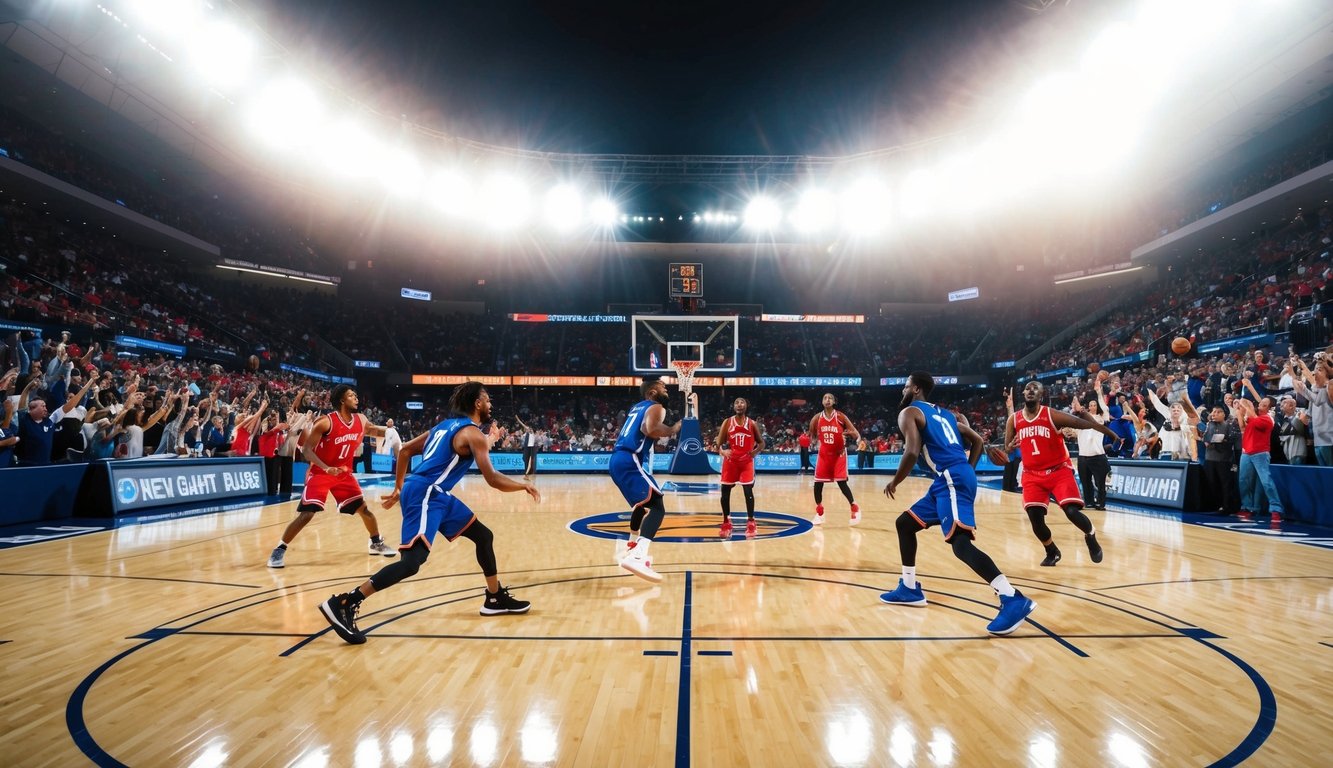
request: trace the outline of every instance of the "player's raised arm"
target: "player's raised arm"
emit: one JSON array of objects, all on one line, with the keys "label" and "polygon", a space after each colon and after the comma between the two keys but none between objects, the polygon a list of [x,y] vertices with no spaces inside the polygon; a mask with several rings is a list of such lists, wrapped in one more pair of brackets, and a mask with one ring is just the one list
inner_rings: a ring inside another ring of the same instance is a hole
[{"label": "player's raised arm", "polygon": [[670,427],[665,426],[665,408],[659,404],[654,404],[648,408],[645,414],[641,429],[646,436],[652,439],[675,436],[679,431],[680,427],[680,421]]},{"label": "player's raised arm", "polygon": [[385,426],[372,424],[364,414],[358,414],[358,417],[361,419],[364,429],[366,435],[377,438],[383,438],[387,432]]}]

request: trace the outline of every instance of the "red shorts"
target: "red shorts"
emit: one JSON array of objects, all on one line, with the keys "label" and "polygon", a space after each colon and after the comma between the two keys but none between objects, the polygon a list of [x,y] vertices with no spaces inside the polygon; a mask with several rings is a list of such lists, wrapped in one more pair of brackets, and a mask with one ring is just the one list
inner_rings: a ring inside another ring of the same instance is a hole
[{"label": "red shorts", "polygon": [[1029,470],[1025,468],[1021,477],[1024,507],[1037,507],[1046,508],[1052,496],[1061,507],[1072,503],[1082,507],[1084,503],[1077,480],[1071,466],[1067,463],[1047,470]]},{"label": "red shorts", "polygon": [[738,483],[744,485],[751,485],[754,481],[754,462],[753,457],[748,455],[743,458],[737,458],[723,459],[721,467],[721,485],[733,485]]},{"label": "red shorts", "polygon": [[307,475],[301,499],[300,506],[311,506],[324,510],[326,496],[331,492],[340,512],[351,514],[355,508],[354,502],[362,499],[362,489],[350,470],[336,477],[322,472],[317,472],[312,469]]},{"label": "red shorts", "polygon": [[845,451],[838,455],[828,455],[822,452],[817,457],[814,479],[817,482],[826,482],[843,481],[848,480],[847,455]]}]

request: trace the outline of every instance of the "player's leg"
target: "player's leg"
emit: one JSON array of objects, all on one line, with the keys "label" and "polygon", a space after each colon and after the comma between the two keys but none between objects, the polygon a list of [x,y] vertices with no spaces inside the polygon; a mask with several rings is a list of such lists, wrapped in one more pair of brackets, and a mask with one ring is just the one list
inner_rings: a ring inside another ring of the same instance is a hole
[{"label": "player's leg", "polygon": [[1084,512],[1084,500],[1078,494],[1079,488],[1071,469],[1066,469],[1052,473],[1054,481],[1051,490],[1053,496],[1069,521],[1075,525],[1084,535],[1091,559],[1095,563],[1101,562],[1103,555],[1102,549],[1096,538],[1096,534],[1092,521]]},{"label": "player's leg", "polygon": [[991,634],[1005,635],[1014,631],[1035,608],[1035,603],[1013,587],[989,555],[975,546],[975,518],[974,505],[976,485],[975,475],[970,466],[962,465],[945,471],[941,477],[946,480],[947,490],[937,497],[937,512],[944,521],[946,541],[950,544],[955,556],[992,587],[1000,598],[1000,609],[996,618],[989,623],[987,629]]},{"label": "player's leg", "polygon": [[[467,514],[472,520],[471,524],[466,526],[459,535],[472,541],[475,547],[476,558],[486,582],[487,591],[480,614],[487,615],[522,614],[530,610],[530,602],[516,599],[512,596],[507,588],[500,584],[498,577],[498,567],[494,549],[494,536],[492,531],[480,521],[471,516],[471,511],[467,510]],[[441,528],[442,533],[450,527],[450,520],[447,516]],[[467,508],[462,502],[455,499],[453,503],[455,507]]]},{"label": "player's leg", "polygon": [[369,535],[368,554],[395,557],[398,553],[384,541],[380,533],[376,517],[365,502],[362,489],[355,478],[349,473],[340,476],[332,487],[331,492],[341,514],[355,514],[360,518]]},{"label": "player's leg", "polygon": [[324,509],[326,497],[335,479],[324,473],[308,473],[300,502],[298,504],[296,517],[286,526],[278,544],[271,553],[267,565],[271,568],[285,568],[285,554],[290,544],[300,532],[313,518],[316,513]]},{"label": "player's leg", "polygon": [[1023,493],[1024,510],[1028,517],[1034,534],[1044,547],[1045,555],[1041,565],[1049,567],[1056,565],[1062,557],[1060,550],[1053,542],[1053,536],[1046,522],[1047,507],[1051,492],[1050,474],[1039,472],[1024,472]]},{"label": "player's leg", "polygon": [[918,547],[917,534],[928,527],[935,518],[935,505],[929,494],[895,519],[895,524],[898,540],[902,572],[898,585],[894,590],[880,595],[880,600],[885,603],[914,606],[923,606],[928,603],[923,590],[916,578],[916,560]]},{"label": "player's leg", "polygon": [[718,534],[720,538],[726,539],[730,538],[733,528],[731,520],[731,494],[734,484],[725,482],[721,486],[721,502],[722,520],[720,525]]},{"label": "player's leg", "polygon": [[[824,522],[823,493],[823,481],[816,479],[813,485],[813,493],[815,504],[815,514],[812,520],[813,525],[820,525]],[[818,478],[818,470],[816,470],[816,478]]]},{"label": "player's leg", "polygon": [[649,548],[665,517],[664,498],[657,489],[653,489],[650,498],[640,507],[644,510],[638,538],[630,544],[630,549],[620,563],[622,567],[640,577],[654,583],[661,581],[662,576],[652,569]]}]

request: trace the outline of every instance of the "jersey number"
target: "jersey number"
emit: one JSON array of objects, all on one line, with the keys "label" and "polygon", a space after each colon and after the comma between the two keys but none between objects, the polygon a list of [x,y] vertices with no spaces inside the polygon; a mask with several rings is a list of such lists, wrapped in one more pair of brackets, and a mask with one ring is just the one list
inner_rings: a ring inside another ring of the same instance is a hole
[{"label": "jersey number", "polygon": [[1035,455],[1039,455],[1038,444],[1036,440],[1032,438],[1031,442],[1032,448],[1032,453],[1035,457]]},{"label": "jersey number", "polygon": [[438,447],[443,438],[447,433],[447,431],[439,431],[434,434],[428,443],[423,455],[423,459],[430,458]]},{"label": "jersey number", "polygon": [[946,441],[953,445],[958,445],[960,441],[954,429],[947,420],[938,415],[932,415],[932,417],[939,425],[944,434]]},{"label": "jersey number", "polygon": [[344,444],[341,448],[338,459],[340,461],[347,457],[351,449],[351,444]]}]

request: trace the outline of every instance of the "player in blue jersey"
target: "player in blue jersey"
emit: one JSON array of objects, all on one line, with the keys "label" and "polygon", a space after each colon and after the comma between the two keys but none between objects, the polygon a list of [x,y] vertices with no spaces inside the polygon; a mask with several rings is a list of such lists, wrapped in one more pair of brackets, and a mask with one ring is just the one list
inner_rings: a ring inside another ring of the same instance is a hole
[{"label": "player in blue jersey", "polygon": [[662,380],[645,378],[640,387],[643,399],[631,408],[621,429],[609,463],[611,477],[627,502],[631,505],[630,540],[623,553],[617,548],[617,559],[621,567],[652,583],[661,582],[662,576],[652,569],[648,549],[664,518],[665,512],[663,495],[651,473],[652,445],[658,438],[675,436],[680,430],[680,421],[668,428],[665,424],[665,405],[668,401],[667,386]]},{"label": "player in blue jersey", "polygon": [[[451,490],[474,463],[490,486],[504,492],[526,491],[537,503],[542,498],[533,484],[512,480],[494,469],[489,458],[489,442],[480,425],[491,420],[490,397],[480,382],[469,381],[454,389],[449,402],[451,410],[462,417],[447,419],[403,445],[398,454],[395,490],[381,500],[386,509],[400,502],[403,518],[399,560],[378,571],[354,591],[333,596],[319,606],[322,614],[340,637],[350,644],[365,643],[366,637],[355,625],[356,614],[363,599],[416,574],[428,557],[437,531],[451,541],[461,536],[472,541],[488,588],[480,612],[483,616],[527,613],[531,603],[513,598],[499,582],[492,533]],[[422,460],[410,477],[405,477],[413,456],[422,455]]]},{"label": "player in blue jersey", "polygon": [[897,487],[910,473],[918,458],[935,477],[929,492],[896,520],[902,566],[902,577],[894,590],[879,597],[885,603],[923,607],[928,602],[915,574],[918,531],[940,524],[945,539],[952,547],[954,554],[995,590],[1000,598],[1000,612],[987,628],[992,635],[1007,635],[1016,630],[1035,607],[1035,603],[1012,587],[991,558],[973,544],[976,526],[973,506],[977,484],[974,468],[983,453],[984,441],[964,420],[960,422],[951,411],[926,402],[934,386],[934,378],[926,372],[913,372],[904,387],[898,424],[905,441],[904,453],[896,474],[883,491],[891,499]]}]

